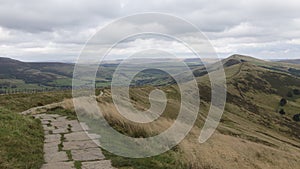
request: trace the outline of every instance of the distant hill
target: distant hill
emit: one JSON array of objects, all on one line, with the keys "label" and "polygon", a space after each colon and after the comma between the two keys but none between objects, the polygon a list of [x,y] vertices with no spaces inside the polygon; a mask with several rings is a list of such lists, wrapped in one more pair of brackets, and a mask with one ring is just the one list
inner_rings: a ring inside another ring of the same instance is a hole
[{"label": "distant hill", "polygon": [[276,62],[279,62],[287,63],[296,64],[300,64],[300,59],[291,59],[287,60],[280,60]]},{"label": "distant hill", "polygon": [[[74,64],[70,63],[48,62],[23,62],[8,58],[0,58],[0,89],[5,90],[13,88],[14,89],[58,89],[71,88],[74,66]],[[247,56],[236,54],[222,60],[223,66],[225,68],[244,63],[250,63],[262,68],[283,73],[291,74],[300,77],[300,65],[281,62],[274,62],[262,60]],[[138,74],[132,82],[132,86],[155,85],[171,84],[175,82],[169,75],[164,72],[151,69],[148,69]],[[101,64],[101,69],[97,72],[96,85],[98,87],[104,87],[109,86],[113,74],[119,63],[108,63]],[[204,67],[199,59],[192,58],[182,60],[192,69],[195,76],[200,77],[206,75],[207,73],[206,67]],[[176,67],[174,60],[157,60],[153,59],[152,61],[160,61],[155,64],[164,64],[164,66],[174,67],[174,70],[181,68]],[[209,65],[209,70],[218,69],[218,65],[213,63]],[[136,64],[139,60],[130,62],[132,68],[138,67],[141,64]],[[182,72],[183,76],[186,73]]]},{"label": "distant hill", "polygon": [[[263,60],[248,56],[236,54],[233,55],[223,60],[222,59],[222,63],[224,68],[243,63],[250,63],[259,67],[263,67],[263,68],[267,69],[284,73],[293,74],[291,75],[299,76],[300,78],[300,65],[296,64],[293,64],[284,62],[280,62]],[[201,76],[207,74],[207,71],[205,67],[204,66],[193,69],[194,75],[198,77],[199,76]],[[208,68],[210,69],[208,70],[213,70],[218,69],[219,64],[211,64]]]},{"label": "distant hill", "polygon": [[[19,90],[28,89],[63,89],[72,87],[72,80],[74,68],[75,64],[71,63],[47,62],[23,62],[13,59],[0,57],[0,93],[2,93],[6,90],[12,89],[14,90],[21,89]],[[162,85],[168,83],[173,83],[173,79],[167,74],[161,71],[151,69],[145,70],[138,74],[134,80],[133,79],[132,85],[136,86],[147,85]],[[104,87],[109,86],[114,72],[118,65],[119,65],[120,61],[113,62],[106,62],[100,65],[96,78],[96,87]],[[159,64],[163,63],[163,66],[174,65],[168,63],[178,62],[178,60],[154,59],[149,59],[150,63]],[[139,62],[143,63],[146,60],[133,60],[130,64],[133,69],[140,65]],[[187,65],[193,68],[199,67],[200,64],[193,61],[185,61]],[[177,69],[175,65],[174,69]]]},{"label": "distant hill", "polygon": [[[300,124],[299,120],[300,112],[300,65],[288,63],[267,61],[241,55],[233,55],[221,61],[226,75],[226,85],[227,93],[225,110],[217,130],[206,143],[199,144],[198,139],[200,131],[207,118],[207,114],[211,108],[211,84],[205,68],[202,64],[192,68],[196,76],[201,102],[200,109],[194,127],[181,143],[164,154],[151,158],[139,159],[108,156],[118,167],[133,168],[137,166],[141,168],[157,168],[163,166],[170,168],[176,168],[168,165],[180,160],[184,168],[265,168],[270,169],[299,168],[300,158]],[[137,109],[146,110],[151,106],[149,102],[149,95],[153,89],[157,88],[165,92],[168,99],[166,108],[161,117],[148,125],[134,123],[120,116],[111,98],[111,89],[102,89],[102,95],[97,98],[100,108],[106,112],[105,119],[119,132],[138,138],[154,136],[170,127],[178,116],[181,104],[181,92],[176,84],[165,84],[171,79],[161,71],[151,69],[142,73],[140,77],[136,79],[137,86],[130,88],[130,101]],[[68,65],[57,63],[26,63],[5,58],[1,64],[7,68],[1,71],[8,79],[1,79],[0,82],[8,81],[16,78],[31,79],[26,76],[43,76],[52,75],[54,80],[58,84],[64,84],[63,80],[70,77],[70,69],[73,65]],[[106,79],[109,83],[109,78],[118,64],[105,64],[105,71],[96,78],[99,83]],[[213,71],[221,68],[216,64],[211,64],[208,70]],[[54,82],[46,82],[45,85],[52,84]],[[161,163],[156,163],[159,159],[163,159]],[[4,104],[6,99],[0,99]],[[111,144],[112,139],[107,140]],[[18,77],[19,73],[23,75]]]},{"label": "distant hill", "polygon": [[56,85],[55,83],[57,80],[68,79],[72,77],[72,73],[74,66],[73,64],[48,62],[46,63],[37,63],[23,62],[16,60],[8,58],[0,58],[0,80],[1,78],[0,84],[2,88],[8,87],[17,88],[26,88],[57,87],[68,87],[68,85],[58,84]]}]

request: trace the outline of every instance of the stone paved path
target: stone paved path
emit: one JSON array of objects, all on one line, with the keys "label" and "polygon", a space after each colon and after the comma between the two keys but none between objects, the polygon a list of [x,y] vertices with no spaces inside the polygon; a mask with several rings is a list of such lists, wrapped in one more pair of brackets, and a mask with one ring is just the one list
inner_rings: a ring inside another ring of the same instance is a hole
[{"label": "stone paved path", "polygon": [[101,136],[95,134],[87,133],[89,130],[87,126],[82,123],[82,127],[77,120],[69,120],[64,116],[57,115],[53,114],[37,114],[32,116],[36,118],[40,118],[45,132],[44,155],[45,163],[42,167],[42,169],[75,169],[75,164],[81,163],[81,169],[113,169],[109,160],[105,160],[105,158],[100,149],[95,142],[90,138],[96,139]]}]

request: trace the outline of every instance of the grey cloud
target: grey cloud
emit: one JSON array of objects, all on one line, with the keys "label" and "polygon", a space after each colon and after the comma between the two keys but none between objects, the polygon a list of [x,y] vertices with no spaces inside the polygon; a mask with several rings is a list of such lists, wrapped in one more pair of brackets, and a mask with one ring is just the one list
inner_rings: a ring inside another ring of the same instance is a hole
[{"label": "grey cloud", "polygon": [[90,25],[94,26],[102,22],[106,19],[114,17],[119,16],[120,4],[118,0],[104,1],[83,1],[85,0],[74,1],[66,0],[68,1],[52,0],[42,1],[34,0],[22,1],[14,0],[9,1],[1,1],[0,10],[0,25],[4,27],[26,31],[32,32],[47,31],[53,31],[57,28],[66,28],[70,27],[83,25],[85,26]]},{"label": "grey cloud", "polygon": [[[236,52],[263,57],[275,57],[277,51],[279,57],[295,57],[299,49],[298,45],[288,43],[294,39],[300,39],[300,2],[296,0],[276,1],[267,0],[263,1],[259,0],[243,0],[239,1],[233,0],[222,0],[217,1],[205,0],[188,0],[184,1],[178,0],[147,1],[133,0],[114,0],[110,1],[98,0],[87,1],[81,0],[77,1],[47,0],[44,1],[32,0],[23,1],[13,0],[8,1],[0,0],[0,55],[5,55],[21,58],[34,58],[37,60],[43,60],[47,57],[60,59],[64,56],[68,58],[78,56],[79,52],[87,40],[101,27],[117,18],[141,12],[160,12],[172,14],[181,17],[194,24],[209,37],[219,53],[223,56]],[[157,17],[156,22],[148,23],[143,20],[136,22],[127,22],[111,31],[106,38],[113,40],[119,32],[137,26],[137,24],[143,30],[143,26],[161,30],[168,34],[180,34],[193,37],[193,32],[188,28],[180,24],[166,20]],[[131,43],[130,39],[122,43]]]}]

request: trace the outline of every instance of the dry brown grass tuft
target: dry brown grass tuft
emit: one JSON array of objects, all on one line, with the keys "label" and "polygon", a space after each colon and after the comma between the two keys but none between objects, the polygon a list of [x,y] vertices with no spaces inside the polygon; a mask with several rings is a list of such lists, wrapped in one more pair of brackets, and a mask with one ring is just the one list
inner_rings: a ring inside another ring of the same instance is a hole
[{"label": "dry brown grass tuft", "polygon": [[[182,153],[183,158],[180,159],[187,168],[196,169],[214,169],[241,168],[250,169],[254,168],[273,169],[282,169],[280,168],[290,169],[299,168],[300,158],[299,144],[296,140],[273,129],[257,123],[254,119],[262,120],[259,114],[254,114],[236,105],[228,103],[226,107],[226,111],[223,117],[217,132],[204,144],[200,144],[198,140],[201,124],[205,118],[205,113],[201,113],[196,125],[185,139],[180,143],[179,148],[181,150],[175,153]],[[147,137],[155,135],[167,129],[173,124],[174,118],[169,118],[166,115],[151,123],[145,124],[134,123],[123,117],[116,109],[111,101],[109,92],[105,91],[103,96],[97,99],[99,108],[101,109],[105,118],[111,126],[124,134],[136,137]],[[136,107],[146,107],[144,101],[146,101],[144,95],[142,101],[138,99],[143,91],[140,88],[138,93],[131,96],[138,101],[133,101]],[[72,100],[64,100],[64,107],[68,109],[74,109]],[[171,100],[173,105],[180,104],[175,100]],[[204,104],[207,110],[209,105]],[[86,106],[82,101],[82,107]],[[91,114],[89,115],[97,116],[97,114]],[[170,112],[175,111],[174,107]],[[267,101],[272,102],[271,98]],[[87,113],[92,113],[92,110]]]},{"label": "dry brown grass tuft", "polygon": [[294,169],[299,167],[300,157],[300,151],[295,150],[291,147],[287,148],[285,151],[276,149],[272,147],[267,146],[231,136],[225,135],[219,133],[215,133],[206,143],[200,144],[197,140],[197,134],[199,131],[199,129],[194,129],[189,136],[180,144],[180,148],[183,150],[186,163],[192,168],[199,169],[211,168],[214,169],[225,168],[223,169],[232,168],[241,168],[250,169],[254,168],[273,169]]},{"label": "dry brown grass tuft", "polygon": [[115,127],[118,130],[128,135],[136,137],[143,136],[141,137],[146,137],[155,135],[165,130],[170,127],[173,123],[173,120],[165,118],[160,118],[157,120],[151,123],[143,124],[133,122],[125,118],[118,112],[113,104],[109,103],[110,104],[99,104],[99,106],[102,111],[104,116],[107,120],[111,126]]}]

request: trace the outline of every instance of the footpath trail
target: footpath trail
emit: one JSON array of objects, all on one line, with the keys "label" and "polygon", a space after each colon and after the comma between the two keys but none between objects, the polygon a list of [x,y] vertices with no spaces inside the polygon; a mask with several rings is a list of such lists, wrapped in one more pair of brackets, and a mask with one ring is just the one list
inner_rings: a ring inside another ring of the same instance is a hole
[{"label": "footpath trail", "polygon": [[89,129],[86,125],[80,123],[76,120],[68,120],[66,116],[62,116],[55,114],[35,114],[34,117],[40,119],[42,123],[44,130],[45,135],[44,146],[44,157],[45,163],[42,167],[42,169],[72,169],[76,168],[87,169],[113,169],[109,160],[106,160],[99,147],[95,142],[100,136],[92,133],[88,133]]}]

